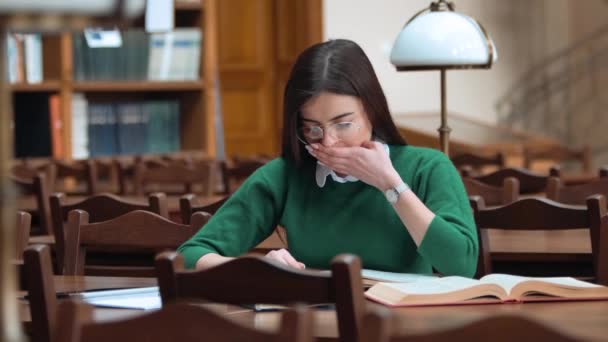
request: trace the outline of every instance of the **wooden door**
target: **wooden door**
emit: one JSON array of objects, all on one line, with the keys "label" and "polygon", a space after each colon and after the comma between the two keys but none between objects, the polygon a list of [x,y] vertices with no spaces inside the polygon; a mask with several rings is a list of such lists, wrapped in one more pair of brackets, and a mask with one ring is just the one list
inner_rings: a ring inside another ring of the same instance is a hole
[{"label": "wooden door", "polygon": [[280,150],[280,132],[282,125],[282,103],[283,91],[289,71],[298,54],[307,46],[322,39],[321,18],[321,0],[221,0],[219,4],[219,56],[223,121],[226,152],[228,156],[260,154],[277,155]]}]

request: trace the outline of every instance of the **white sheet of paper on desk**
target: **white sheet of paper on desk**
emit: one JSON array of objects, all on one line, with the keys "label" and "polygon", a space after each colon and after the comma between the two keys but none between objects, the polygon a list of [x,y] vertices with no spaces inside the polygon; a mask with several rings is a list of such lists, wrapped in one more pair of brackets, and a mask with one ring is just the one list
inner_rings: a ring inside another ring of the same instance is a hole
[{"label": "white sheet of paper on desk", "polygon": [[431,275],[418,274],[406,273],[400,273],[380,271],[367,269],[362,269],[362,277],[366,279],[375,280],[384,282],[407,283],[438,278],[437,276]]},{"label": "white sheet of paper on desk", "polygon": [[81,293],[78,295],[83,301],[96,306],[116,308],[134,309],[147,310],[160,309],[162,304],[158,287],[146,287],[142,288],[124,289],[117,290],[97,291]]}]

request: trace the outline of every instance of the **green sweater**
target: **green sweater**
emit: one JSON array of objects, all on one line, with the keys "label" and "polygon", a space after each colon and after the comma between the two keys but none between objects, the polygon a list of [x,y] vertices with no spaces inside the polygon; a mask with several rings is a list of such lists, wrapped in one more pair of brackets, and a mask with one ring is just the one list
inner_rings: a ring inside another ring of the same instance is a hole
[{"label": "green sweater", "polygon": [[404,225],[381,191],[360,181],[343,183],[334,182],[329,175],[324,187],[320,189],[315,180],[315,163],[308,163],[299,169],[282,158],[275,159],[259,169],[249,177],[201,230],[177,250],[185,257],[186,266],[192,268],[200,257],[211,252],[226,256],[240,256],[271,235],[278,224],[286,228],[290,254],[310,268],[327,269],[333,256],[342,253],[351,253],[360,256],[364,268],[406,273],[432,273],[433,269],[445,275],[473,276],[477,266],[478,244],[472,212],[460,177],[450,160],[443,153],[431,149],[409,146],[389,146],[391,160],[396,170],[419,198],[436,215],[418,248]]}]

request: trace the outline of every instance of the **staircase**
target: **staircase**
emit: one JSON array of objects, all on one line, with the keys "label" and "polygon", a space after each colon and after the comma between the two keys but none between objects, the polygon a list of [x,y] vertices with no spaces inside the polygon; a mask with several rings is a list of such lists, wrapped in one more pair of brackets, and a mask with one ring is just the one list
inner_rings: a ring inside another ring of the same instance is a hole
[{"label": "staircase", "polygon": [[533,67],[502,97],[498,100],[496,106],[500,123],[515,129],[520,129],[554,138],[566,146],[579,147],[586,144],[590,146],[594,166],[608,164],[608,24],[567,48],[557,52]]}]

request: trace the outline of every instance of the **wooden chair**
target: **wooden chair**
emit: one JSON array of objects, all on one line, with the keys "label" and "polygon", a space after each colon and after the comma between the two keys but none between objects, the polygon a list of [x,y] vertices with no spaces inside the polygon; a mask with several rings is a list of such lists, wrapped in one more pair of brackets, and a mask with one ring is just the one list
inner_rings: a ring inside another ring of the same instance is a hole
[{"label": "wooden chair", "polygon": [[220,166],[221,168],[224,191],[225,194],[231,194],[239,187],[242,182],[254,172],[268,161],[267,159],[238,159],[232,162],[222,162]]},{"label": "wooden chair", "polygon": [[481,169],[489,166],[493,166],[500,169],[505,167],[505,158],[503,153],[499,152],[493,155],[485,155],[474,153],[468,152],[461,153],[451,156],[450,158],[452,162],[457,169],[460,169],[464,167],[469,167],[475,170],[481,170]]},{"label": "wooden chair", "polygon": [[193,194],[187,194],[182,196],[181,196],[179,201],[181,221],[185,224],[189,224],[189,220],[193,213],[198,212],[206,212],[212,215],[228,200],[229,196],[227,196],[217,201],[207,205],[199,206],[195,204],[196,200],[196,196]]},{"label": "wooden chair", "polygon": [[58,318],[60,323],[57,328],[56,341],[75,342],[137,341],[156,342],[174,341],[187,342],[209,341],[294,342],[313,342],[313,322],[311,312],[306,308],[298,306],[283,313],[279,329],[275,332],[262,331],[236,322],[205,307],[179,303],[169,304],[157,311],[140,315],[133,318],[97,323],[93,322],[92,306],[71,301],[64,301],[59,306]]},{"label": "wooden chair", "polygon": [[556,177],[552,177],[548,180],[546,196],[550,199],[561,203],[579,205],[585,205],[587,198],[592,195],[599,194],[606,196],[608,196],[608,178],[605,177],[594,180],[578,185],[565,185],[562,180]]},{"label": "wooden chair", "polygon": [[548,327],[529,318],[503,315],[484,318],[461,327],[433,332],[427,334],[395,335],[393,326],[395,318],[387,308],[378,308],[369,312],[364,316],[361,342],[436,342],[443,341],[460,342],[483,341],[508,342],[517,341],[541,341],[564,342],[573,342],[578,340]]},{"label": "wooden chair", "polygon": [[21,160],[12,166],[10,174],[17,178],[22,179],[31,179],[40,173],[44,174],[46,182],[51,192],[55,183],[57,169],[51,159],[47,158],[41,158],[34,161],[29,159],[25,159]]},{"label": "wooden chair", "polygon": [[56,322],[57,299],[53,279],[53,272],[49,247],[46,245],[29,245],[24,252],[24,268],[26,288],[27,288],[31,319],[31,329],[32,341],[41,342],[47,342],[51,341]]},{"label": "wooden chair", "polygon": [[29,213],[22,211],[18,211],[16,217],[16,240],[14,260],[23,260],[23,253],[28,244],[30,234],[31,226],[31,216]]},{"label": "wooden chair", "polygon": [[[95,223],[89,223],[89,213],[79,209],[70,211],[66,228],[66,238],[64,266],[64,275],[85,275],[85,261],[88,248],[104,251],[108,253],[129,251],[130,252],[139,251],[156,253],[167,250],[174,250],[191,237],[208,221],[210,215],[202,212],[195,213],[190,220],[191,225],[185,225],[173,222],[157,214],[147,211],[140,210],[132,211],[113,219]],[[155,275],[153,266],[131,265],[123,265],[130,260],[124,260],[121,265],[103,265],[87,266],[87,273],[94,271],[96,275],[119,276],[140,276],[147,277]]]},{"label": "wooden chair", "polygon": [[51,222],[49,202],[49,188],[44,174],[40,173],[29,179],[25,179],[12,176],[10,177],[19,194],[25,196],[33,196],[36,203],[36,208],[17,208],[17,209],[26,211],[32,215],[32,217],[37,219],[39,229],[38,233],[44,235],[49,235],[53,234]]},{"label": "wooden chair", "polygon": [[213,194],[214,179],[213,166],[211,162],[205,162],[189,164],[179,161],[163,164],[152,168],[142,163],[137,164],[135,171],[135,187],[136,193],[141,195],[146,192],[146,187],[151,184],[155,184],[163,188],[156,188],[155,191],[160,191],[179,194],[192,193],[194,184],[201,184],[201,190],[196,193],[208,196]]},{"label": "wooden chair", "polygon": [[504,168],[488,174],[476,176],[470,174],[464,173],[462,178],[471,178],[480,182],[495,186],[502,186],[505,179],[509,177],[512,177],[518,180],[520,185],[520,194],[524,194],[537,193],[545,191],[548,179],[551,176],[560,177],[560,172],[558,168],[552,168],[549,175],[541,175],[522,168]]},{"label": "wooden chair", "polygon": [[533,163],[542,160],[550,161],[550,164],[562,163],[569,161],[575,161],[581,164],[582,171],[586,173],[592,173],[591,156],[590,146],[586,145],[578,149],[559,145],[547,145],[545,146],[524,146],[523,154],[524,158],[524,167],[528,169],[532,169]]},{"label": "wooden chair", "polygon": [[481,196],[487,205],[498,205],[507,204],[516,201],[519,195],[519,182],[516,178],[508,177],[504,179],[502,188],[486,184],[476,180],[468,178],[463,178],[463,183],[469,196]]},{"label": "wooden chair", "polygon": [[326,274],[315,271],[302,271],[287,267],[273,260],[259,256],[247,256],[235,259],[207,270],[191,271],[184,270],[182,256],[174,252],[167,252],[156,256],[156,267],[161,296],[164,305],[180,299],[203,299],[214,302],[234,304],[253,304],[257,303],[288,304],[296,302],[315,303],[335,303],[338,320],[338,328],[341,341],[358,341],[359,325],[364,309],[363,286],[361,276],[361,263],[358,257],[345,254],[336,256],[331,262],[331,274]]},{"label": "wooden chair", "polygon": [[95,166],[97,179],[96,182],[96,191],[100,193],[106,193],[123,194],[127,193],[121,188],[121,185],[119,175],[119,170],[116,165],[115,161],[116,157],[101,157],[93,159],[93,162]]},{"label": "wooden chair", "polygon": [[608,177],[608,166],[601,166],[599,170],[599,177],[602,178]]},{"label": "wooden chair", "polygon": [[596,195],[587,199],[586,207],[566,205],[542,198],[531,198],[521,199],[510,204],[494,208],[486,208],[483,199],[477,196],[470,198],[479,237],[479,250],[478,277],[492,273],[490,253],[491,248],[486,229],[517,230],[539,230],[552,231],[572,229],[588,229],[590,233],[594,276],[594,281],[603,285],[608,285],[608,216],[606,216],[606,200],[604,196]]},{"label": "wooden chair", "polygon": [[57,270],[60,275],[63,271],[64,267],[65,245],[65,234],[64,223],[68,218],[68,213],[73,210],[78,209],[83,210],[89,213],[89,222],[95,222],[106,221],[120,216],[132,211],[139,210],[150,211],[168,219],[169,217],[168,205],[166,195],[161,193],[151,194],[148,199],[148,203],[125,200],[117,196],[110,194],[103,194],[95,195],[79,201],[67,202],[65,194],[60,193],[56,193],[50,196],[50,207],[53,229],[55,240],[55,248],[57,263]]},{"label": "wooden chair", "polygon": [[[72,195],[92,195],[98,192],[97,187],[97,169],[94,161],[87,159],[88,160],[83,160],[68,162],[55,160],[54,163],[56,170],[56,183],[54,187],[55,191],[62,192]],[[59,186],[61,180],[67,180],[70,179],[75,182],[72,186],[64,187]]]}]

